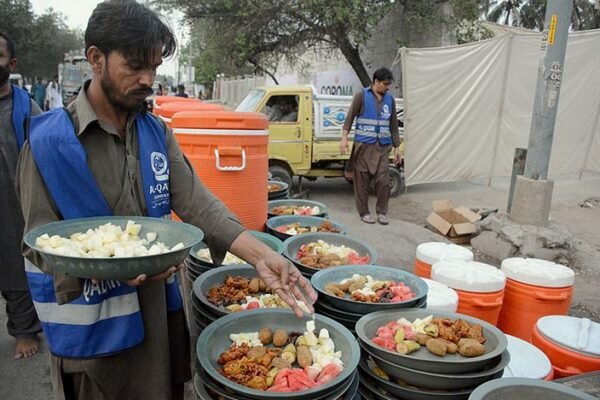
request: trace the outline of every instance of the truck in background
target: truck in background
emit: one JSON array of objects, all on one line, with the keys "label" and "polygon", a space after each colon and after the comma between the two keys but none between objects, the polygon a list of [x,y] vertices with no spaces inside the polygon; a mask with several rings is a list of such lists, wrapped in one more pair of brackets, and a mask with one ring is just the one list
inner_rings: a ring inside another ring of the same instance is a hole
[{"label": "truck in background", "polygon": [[92,74],[92,70],[90,65],[88,62],[83,50],[81,51],[71,51],[65,54],[64,60],[58,67],[59,82],[62,88],[63,102],[66,105],[73,101],[85,81],[91,78]]},{"label": "truck in background", "polygon": [[[339,148],[343,123],[352,100],[352,96],[319,95],[313,86],[266,86],[253,89],[237,107],[235,111],[261,112],[269,116],[269,171],[273,179],[282,181],[291,185],[293,176],[315,179],[319,177],[350,177],[344,173],[349,154],[341,155]],[[397,196],[404,190],[403,165],[394,165],[390,162],[390,195]],[[399,118],[401,139],[403,137],[403,99],[396,99],[396,105]],[[353,130],[349,136],[349,147],[353,138]],[[283,115],[280,108],[286,108],[287,114]],[[393,161],[392,153],[389,161]]]}]

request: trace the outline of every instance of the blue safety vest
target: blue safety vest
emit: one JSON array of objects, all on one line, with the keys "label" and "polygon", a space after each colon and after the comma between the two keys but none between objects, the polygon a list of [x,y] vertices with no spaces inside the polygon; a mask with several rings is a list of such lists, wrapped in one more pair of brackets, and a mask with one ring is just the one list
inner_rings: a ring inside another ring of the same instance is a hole
[{"label": "blue safety vest", "polygon": [[[136,289],[118,281],[102,281],[96,284],[88,279],[84,280],[82,295],[68,304],[58,305],[55,295],[53,277],[44,273],[27,260],[25,267],[34,304],[51,351],[55,355],[72,358],[91,358],[117,353],[140,344],[144,338],[144,328]],[[99,188],[87,164],[87,155],[76,134],[70,115],[67,110],[59,108],[30,119],[28,138],[33,157],[51,196],[64,219],[113,215],[112,210]],[[135,120],[139,146],[139,153],[146,204],[149,217],[170,218],[169,166],[164,128],[150,115],[139,113]],[[172,312],[181,310],[183,305],[177,282],[173,275],[166,283],[167,311]]]},{"label": "blue safety vest", "polygon": [[363,90],[363,113],[357,117],[354,141],[359,143],[374,144],[379,140],[380,144],[385,145],[392,144],[390,126],[390,122],[392,114],[393,97],[388,93],[384,94],[382,107],[379,113],[377,109],[377,99],[371,89],[368,88]]},{"label": "blue safety vest", "polygon": [[16,86],[11,84],[12,90],[12,100],[13,104],[12,108],[12,123],[16,136],[19,152],[24,142],[24,121],[31,116],[31,99],[28,93],[24,90]]}]

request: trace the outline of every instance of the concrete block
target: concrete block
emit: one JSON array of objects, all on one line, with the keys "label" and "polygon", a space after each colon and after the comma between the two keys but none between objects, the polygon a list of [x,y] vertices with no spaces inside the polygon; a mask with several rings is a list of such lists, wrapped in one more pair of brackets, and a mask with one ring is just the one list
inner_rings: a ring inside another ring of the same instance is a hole
[{"label": "concrete block", "polygon": [[512,220],[518,223],[540,226],[544,226],[548,225],[552,197],[553,185],[553,181],[547,180],[535,180],[522,176],[518,176],[516,181],[511,212],[510,216]]},{"label": "concrete block", "polygon": [[490,230],[495,232],[499,232],[503,227],[505,222],[500,215],[496,214],[487,217],[479,222],[476,222],[476,226],[477,224],[481,230]]},{"label": "concrete block", "polygon": [[500,261],[513,256],[517,253],[518,248],[514,245],[504,239],[496,233],[491,231],[483,231],[481,234],[471,240],[471,246],[476,250],[488,256]]},{"label": "concrete block", "polygon": [[503,237],[509,242],[513,244],[519,248],[522,244],[524,235],[524,231],[520,226],[510,222],[508,222],[499,231],[502,237]]},{"label": "concrete block", "polygon": [[520,254],[527,257],[538,258],[536,255],[543,248],[544,244],[540,237],[533,233],[528,233],[523,236],[522,244],[519,249]]}]

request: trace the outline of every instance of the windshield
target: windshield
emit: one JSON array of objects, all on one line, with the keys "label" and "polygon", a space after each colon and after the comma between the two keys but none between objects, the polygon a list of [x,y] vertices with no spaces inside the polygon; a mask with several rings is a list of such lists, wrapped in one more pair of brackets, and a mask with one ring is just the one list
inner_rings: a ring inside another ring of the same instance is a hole
[{"label": "windshield", "polygon": [[265,90],[256,89],[252,89],[248,94],[242,102],[240,103],[236,109],[236,111],[251,112],[255,111],[257,105],[263,97],[265,93]]},{"label": "windshield", "polygon": [[82,85],[85,81],[91,77],[91,68],[87,62],[80,62],[75,64],[65,63],[62,76],[62,85],[67,88],[72,87],[77,88]]}]

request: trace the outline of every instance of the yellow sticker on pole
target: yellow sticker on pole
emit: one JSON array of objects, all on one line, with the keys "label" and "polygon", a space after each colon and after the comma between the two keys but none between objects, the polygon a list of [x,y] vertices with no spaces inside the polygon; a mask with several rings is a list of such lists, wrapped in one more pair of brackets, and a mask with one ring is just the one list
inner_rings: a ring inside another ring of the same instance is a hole
[{"label": "yellow sticker on pole", "polygon": [[553,45],[555,41],[555,34],[557,23],[557,15],[552,15],[549,29],[548,40],[549,45]]}]

